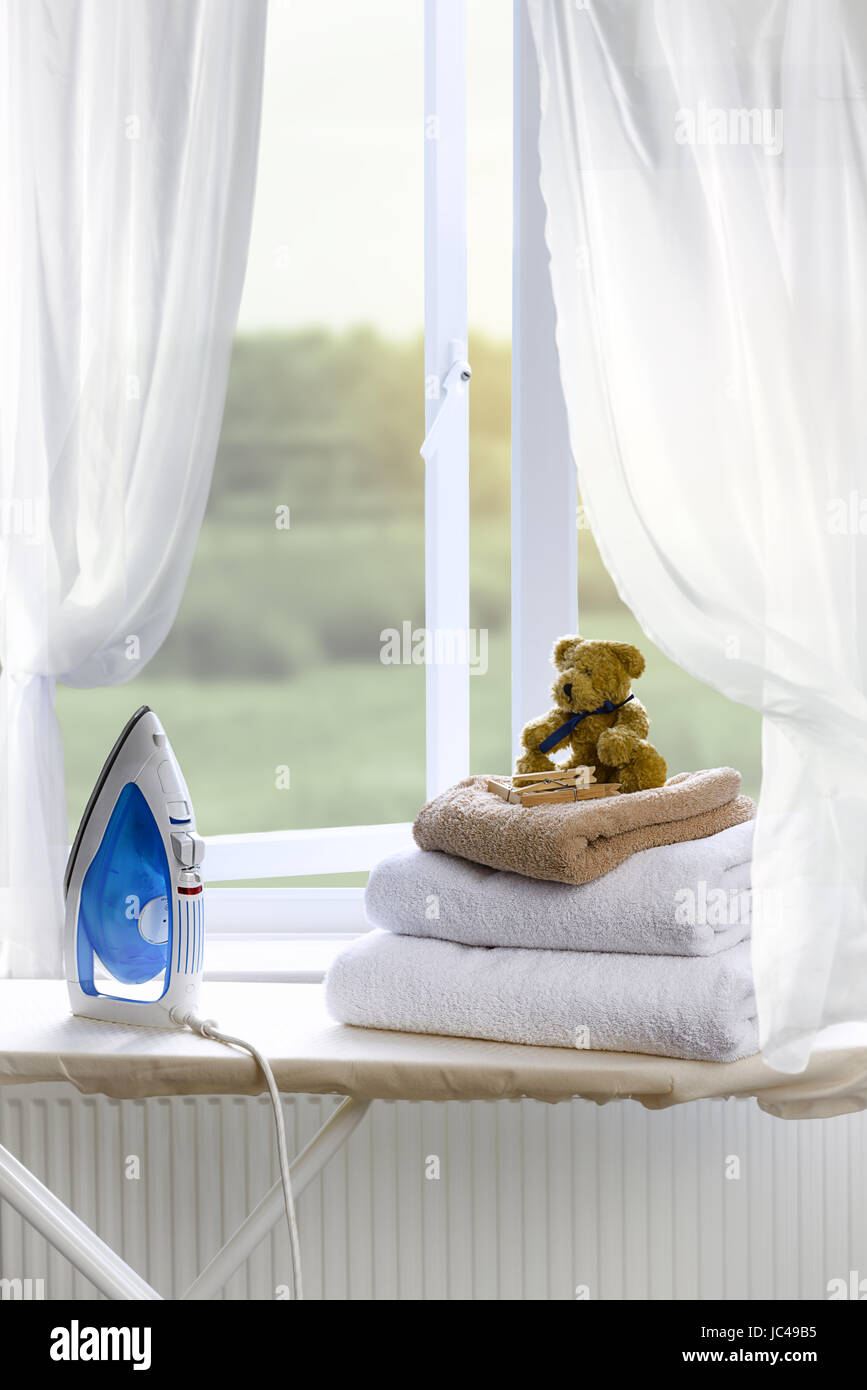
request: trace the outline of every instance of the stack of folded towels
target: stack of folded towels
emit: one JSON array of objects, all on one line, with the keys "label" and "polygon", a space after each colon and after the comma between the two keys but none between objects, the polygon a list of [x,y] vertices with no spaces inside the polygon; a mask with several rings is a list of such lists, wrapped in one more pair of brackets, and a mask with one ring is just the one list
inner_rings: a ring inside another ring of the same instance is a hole
[{"label": "stack of folded towels", "polygon": [[750,874],[754,805],[740,790],[739,773],[726,768],[673,776],[662,788],[564,805],[517,807],[487,790],[485,778],[469,779],[424,807],[413,827],[417,848],[391,856],[372,871],[365,898],[367,917],[376,929],[360,938],[334,961],[325,983],[328,1008],[340,1022],[375,1028],[727,1062],[756,1053],[758,1041],[749,952]]}]

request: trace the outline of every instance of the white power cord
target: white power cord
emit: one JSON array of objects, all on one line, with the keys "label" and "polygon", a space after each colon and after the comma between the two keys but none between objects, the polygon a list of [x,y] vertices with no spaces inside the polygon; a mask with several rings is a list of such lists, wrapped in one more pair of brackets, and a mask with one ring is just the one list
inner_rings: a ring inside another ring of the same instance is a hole
[{"label": "white power cord", "polygon": [[215,1040],[227,1045],[239,1047],[251,1055],[262,1071],[269,1091],[275,1122],[279,1163],[289,1238],[293,1279],[293,1291],[295,1299],[303,1301],[303,1292],[300,1247],[290,1170],[283,1112],[278,1089],[270,1064],[257,1048],[247,1041],[220,1031],[214,1019],[203,1019],[176,1006],[171,1011],[171,1018],[178,1024],[187,1026],[203,1037]]}]

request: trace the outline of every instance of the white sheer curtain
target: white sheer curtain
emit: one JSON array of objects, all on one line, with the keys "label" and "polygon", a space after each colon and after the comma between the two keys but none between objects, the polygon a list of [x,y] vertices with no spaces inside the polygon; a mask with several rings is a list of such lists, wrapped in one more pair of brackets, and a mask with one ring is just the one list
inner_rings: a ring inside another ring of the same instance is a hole
[{"label": "white sheer curtain", "polygon": [[[0,18],[0,508],[0,974],[57,975],[61,968],[61,878],[67,833],[62,752],[53,705],[54,682],[89,687],[131,679],[161,645],[179,604],[206,502],[224,400],[230,350],[245,268],[256,164],[266,10],[262,0],[5,0]],[[106,729],[106,749],[117,731]]]},{"label": "white sheer curtain", "polygon": [[867,698],[867,5],[851,0],[528,0],[542,88],[541,159],[561,363],[573,446],[591,522],[620,594],[656,643],[689,672],[764,714],[763,781],[755,851],[754,959],[763,1054],[779,1070],[799,1070],[823,1025],[867,1018]]}]

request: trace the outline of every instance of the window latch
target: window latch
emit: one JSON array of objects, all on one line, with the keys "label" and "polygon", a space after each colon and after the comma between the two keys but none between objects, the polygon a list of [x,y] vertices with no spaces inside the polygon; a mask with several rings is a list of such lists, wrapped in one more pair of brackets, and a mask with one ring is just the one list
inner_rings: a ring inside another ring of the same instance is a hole
[{"label": "window latch", "polygon": [[454,402],[462,397],[469,384],[472,374],[470,363],[462,356],[463,343],[452,343],[453,361],[439,385],[439,393],[440,405],[419,451],[422,458],[427,462],[436,450],[436,440],[446,413]]}]

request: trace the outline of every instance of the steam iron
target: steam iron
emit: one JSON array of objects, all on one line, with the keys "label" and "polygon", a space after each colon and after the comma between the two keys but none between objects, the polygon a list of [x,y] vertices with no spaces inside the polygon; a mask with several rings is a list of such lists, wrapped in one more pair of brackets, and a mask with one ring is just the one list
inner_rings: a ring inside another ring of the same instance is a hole
[{"label": "steam iron", "polygon": [[203,883],[199,870],[205,846],[197,833],[189,793],[163,727],[153,711],[143,705],[128,721],[107,758],[88,802],[69,856],[65,877],[65,956],[70,1001],[75,1014],[114,1022],[173,1027],[172,1008],[197,1009],[202,974],[204,938]]}]

